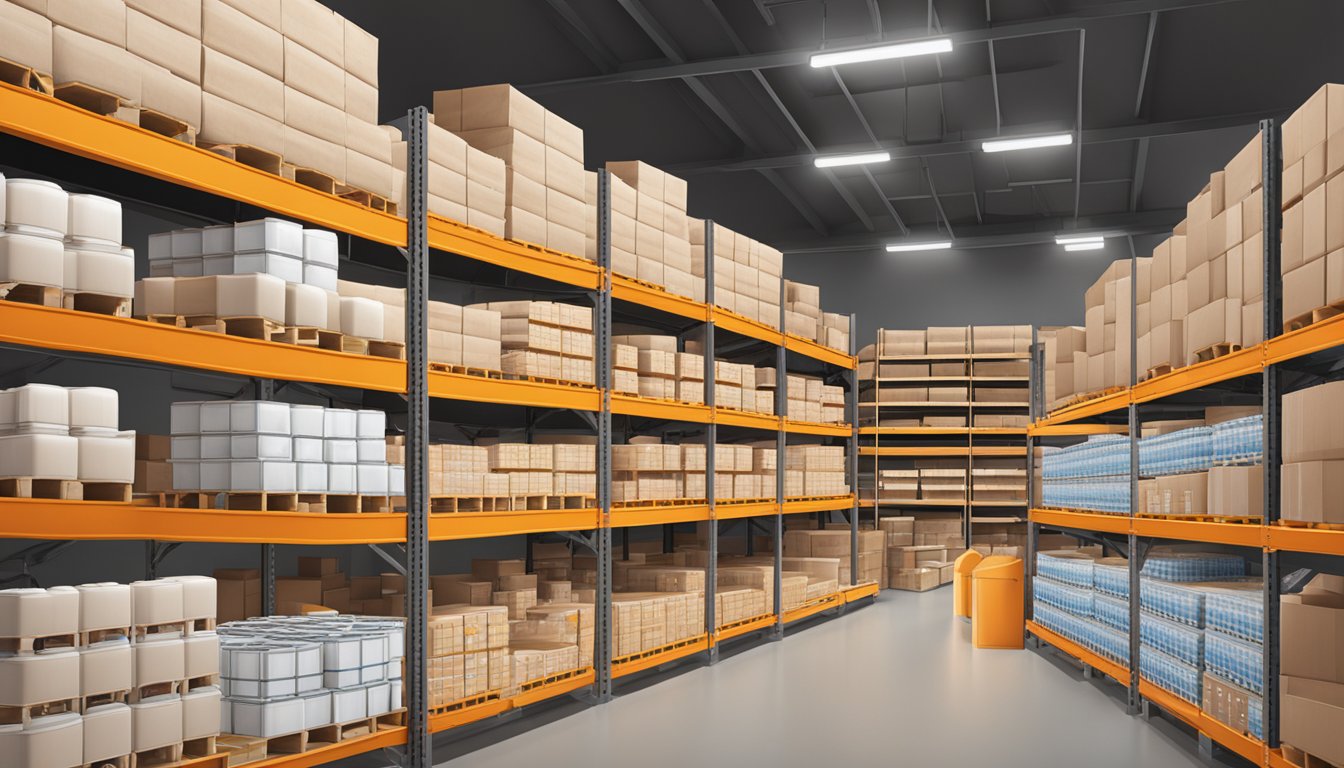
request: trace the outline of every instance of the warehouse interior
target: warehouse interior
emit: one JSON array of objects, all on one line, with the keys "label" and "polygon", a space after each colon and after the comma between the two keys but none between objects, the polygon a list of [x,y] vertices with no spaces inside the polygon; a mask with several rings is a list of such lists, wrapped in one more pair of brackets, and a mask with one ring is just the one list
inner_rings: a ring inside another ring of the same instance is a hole
[{"label": "warehouse interior", "polygon": [[345,0],[0,0],[0,748],[6,768],[261,768],[726,762],[1038,765],[1344,767],[1344,190],[1344,7],[1328,0],[698,0],[499,0],[491,3]]}]

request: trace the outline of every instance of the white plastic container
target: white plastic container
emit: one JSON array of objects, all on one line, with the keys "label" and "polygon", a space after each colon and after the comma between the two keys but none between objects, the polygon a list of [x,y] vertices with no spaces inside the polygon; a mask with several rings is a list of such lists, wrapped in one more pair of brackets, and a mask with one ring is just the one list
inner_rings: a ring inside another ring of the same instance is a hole
[{"label": "white plastic container", "polygon": [[69,397],[66,389],[59,386],[40,384],[27,384],[13,389],[16,428],[20,430],[38,431],[49,430],[63,435],[69,426]]},{"label": "white plastic container", "polygon": [[[230,701],[226,699],[221,702],[220,715],[220,729],[222,733],[234,733],[232,723],[232,706]],[[227,698],[228,692],[223,689],[221,691]]]},{"label": "white plastic container", "polygon": [[118,201],[92,194],[70,193],[68,197],[68,218],[66,238],[70,243],[120,250],[122,241],[122,206]]},{"label": "white plastic container", "polygon": [[205,434],[200,436],[200,459],[205,460],[226,460],[231,459],[233,434],[227,433],[219,433],[217,434]]},{"label": "white plastic container", "polygon": [[332,690],[332,722],[337,723],[343,723],[363,718],[368,716],[367,701],[367,694],[363,688]]},{"label": "white plastic container", "polygon": [[83,435],[76,438],[78,442],[78,474],[81,481],[88,482],[131,483],[135,479],[135,434],[132,430],[105,436]]},{"label": "white plastic container", "polygon": [[216,311],[219,317],[260,317],[283,324],[285,315],[285,281],[271,274],[237,274],[216,276]]},{"label": "white plastic container", "polygon": [[355,411],[344,409],[326,409],[324,416],[324,438],[355,439],[357,435],[357,419]]},{"label": "white plastic container", "polygon": [[231,461],[203,461],[199,463],[200,485],[200,490],[211,491],[231,491]]},{"label": "white plastic container", "polygon": [[190,679],[219,674],[220,670],[220,662],[219,639],[215,632],[198,632],[183,638],[185,659],[185,678]]},{"label": "white plastic container", "polygon": [[204,255],[202,230],[195,228],[184,228],[171,232],[171,256],[174,260],[196,258]]},{"label": "white plastic container", "polygon": [[361,495],[388,495],[388,476],[387,465],[375,464],[359,464],[356,469],[357,475],[357,492]]},{"label": "white plastic container", "polygon": [[300,258],[269,251],[255,251],[251,252],[236,253],[233,258],[233,274],[261,273],[276,277],[288,283],[303,283],[303,262]]},{"label": "white plastic container", "polygon": [[46,434],[20,434],[0,437],[0,477],[27,477],[44,479],[77,480],[79,472],[79,439],[68,435]]},{"label": "white plastic container", "polygon": [[198,435],[172,436],[170,443],[170,456],[172,460],[201,460],[202,437]]},{"label": "white plastic container", "polygon": [[360,683],[364,685],[385,681],[386,679],[386,663],[381,663],[360,668]]},{"label": "white plastic container", "polygon": [[201,470],[201,461],[171,460],[173,489],[179,491],[198,491],[203,489]]},{"label": "white plastic container", "polygon": [[229,686],[230,694],[233,698],[270,699],[293,696],[297,693],[296,678],[283,678],[274,680],[255,680],[229,679]]},{"label": "white plastic container", "polygon": [[4,389],[0,389],[0,434],[5,434],[11,432],[15,427],[15,394],[10,390]]},{"label": "white plastic container", "polygon": [[322,406],[310,405],[291,405],[290,433],[296,437],[305,437],[320,438],[324,436],[324,414],[325,410]]},{"label": "white plastic container", "polygon": [[390,702],[392,709],[397,709],[403,707],[403,682],[399,679],[389,681]]},{"label": "white plastic container", "polygon": [[330,463],[351,464],[358,462],[358,441],[353,439],[345,439],[329,438],[324,441],[324,461]]},{"label": "white plastic container", "polygon": [[72,649],[63,651],[12,655],[0,657],[0,706],[28,706],[42,703],[76,698],[80,696],[80,655]]},{"label": "white plastic container", "polygon": [[134,624],[140,626],[176,623],[183,621],[183,588],[180,582],[165,580],[145,580],[131,583],[132,600]]},{"label": "white plastic container", "polygon": [[68,221],[68,195],[58,184],[35,179],[11,179],[6,179],[5,219],[6,231],[35,235],[62,240],[67,233]]},{"label": "white plastic container", "polygon": [[220,714],[222,699],[221,691],[213,685],[194,689],[182,695],[183,735],[184,741],[217,735],[220,731]]},{"label": "white plastic container", "polygon": [[362,439],[357,440],[357,462],[362,463],[385,463],[387,456],[386,444],[383,439]]},{"label": "white plastic container", "polygon": [[375,717],[391,711],[390,685],[386,682],[381,682],[370,685],[366,688],[368,717]]},{"label": "white plastic container", "polygon": [[215,254],[202,257],[202,272],[204,276],[214,276],[234,274],[234,258],[232,254]]},{"label": "white plastic container", "polygon": [[338,269],[334,267],[328,267],[311,263],[304,263],[304,283],[308,285],[322,289],[330,294],[336,292],[338,285]]},{"label": "white plastic container", "polygon": [[170,434],[175,435],[192,435],[201,433],[201,402],[177,402],[170,405]]},{"label": "white plastic container", "polygon": [[360,639],[358,635],[350,634],[326,639],[323,643],[323,670],[338,670],[355,669],[360,666]]},{"label": "white plastic container", "polygon": [[338,239],[336,234],[330,231],[310,228],[304,228],[303,233],[303,260],[307,263],[311,263],[334,268],[338,266]]},{"label": "white plastic container", "polygon": [[324,439],[316,437],[293,437],[292,442],[292,455],[294,460],[300,462],[324,462]]},{"label": "white plastic container", "polygon": [[268,217],[260,220],[241,222],[234,225],[234,252],[261,251],[271,251],[302,259],[304,254],[303,227],[296,223]]},{"label": "white plastic container", "polygon": [[242,401],[232,403],[230,418],[230,431],[237,433],[249,432],[254,433],[289,436],[291,432],[290,415],[291,407],[285,403],[266,401]]},{"label": "white plastic container", "polygon": [[[181,583],[183,596],[183,617],[188,620],[213,619],[216,615],[217,583],[212,577],[195,574],[167,577],[166,580]],[[188,675],[189,678],[197,675]]]},{"label": "white plastic container", "polygon": [[0,589],[0,637],[40,637],[78,633],[80,604],[78,593],[70,590],[50,590],[34,588]]},{"label": "white plastic container", "polygon": [[101,387],[76,387],[67,389],[69,402],[68,411],[68,422],[71,427],[99,427],[117,430],[119,422],[118,416],[119,398],[117,390]]},{"label": "white plastic container", "polygon": [[132,753],[132,711],[125,703],[109,703],[92,707],[86,710],[83,716],[83,760],[86,765],[114,759]]},{"label": "white plastic container", "polygon": [[288,698],[270,701],[249,701],[235,700],[231,702],[232,732],[241,735],[265,738],[293,733],[303,730],[304,726],[305,712],[303,700],[296,698]]},{"label": "white plastic container", "polygon": [[172,233],[168,232],[149,234],[147,243],[148,261],[153,262],[165,262],[171,260],[173,256],[172,249]]},{"label": "white plastic container", "polygon": [[236,460],[230,462],[230,490],[235,491],[294,493],[297,488],[297,470],[293,461],[272,461]]},{"label": "white plastic container", "polygon": [[228,659],[228,676],[236,680],[269,680],[293,678],[296,674],[296,652],[294,647],[258,643],[227,648]]},{"label": "white plastic container", "polygon": [[296,686],[296,694],[300,695],[317,691],[323,688],[323,676],[321,672],[317,674],[301,676],[295,678]]},{"label": "white plastic container", "polygon": [[379,410],[366,409],[357,411],[357,437],[363,439],[376,439],[380,441],[384,439],[386,431],[386,412]]},{"label": "white plastic container", "polygon": [[132,625],[132,612],[131,591],[129,585],[111,582],[80,584],[75,588],[79,595],[80,631],[87,631],[117,629],[125,629]]},{"label": "white plastic container", "polygon": [[326,324],[327,312],[327,293],[324,289],[296,282],[292,282],[286,285],[285,325],[292,326],[324,328]]},{"label": "white plastic container", "polygon": [[199,433],[226,433],[231,431],[231,408],[233,403],[225,401],[200,402]]},{"label": "white plastic container", "polygon": [[332,724],[332,695],[330,691],[321,690],[305,694],[301,697],[304,707],[304,729],[310,729],[320,727],[324,725]]},{"label": "white plastic container", "polygon": [[340,332],[344,334],[369,339],[381,340],[383,331],[383,308],[381,302],[363,297],[351,297],[341,296],[340,301]]},{"label": "white plastic container", "polygon": [[129,298],[133,297],[135,284],[133,256],[129,258],[121,251],[102,251],[82,248],[78,250],[66,250],[63,285],[66,290]]},{"label": "white plastic container", "polygon": [[231,444],[230,458],[242,459],[291,460],[293,440],[288,435],[243,433],[230,435]]},{"label": "white plastic container", "polygon": [[399,496],[405,495],[405,466],[393,464],[387,465],[388,481],[388,495]]},{"label": "white plastic container", "polygon": [[173,262],[170,260],[149,261],[149,270],[148,275],[155,278],[162,277],[175,277],[173,266]]},{"label": "white plastic container", "polygon": [[33,718],[29,725],[16,724],[0,726],[0,753],[6,756],[6,768],[70,768],[84,764],[83,750],[84,744],[82,717],[76,713],[63,713]]},{"label": "white plastic container", "polygon": [[356,464],[328,464],[328,493],[335,494],[357,494],[357,487]]},{"label": "white plastic container", "polygon": [[296,463],[296,480],[297,492],[302,493],[324,494],[328,492],[328,472],[326,463],[301,461]]},{"label": "white plastic container", "polygon": [[357,688],[361,683],[361,668],[356,667],[351,669],[331,670],[323,672],[323,685],[327,688],[335,690]]},{"label": "white plastic container", "polygon": [[296,676],[307,676],[318,674],[322,671],[322,648],[320,643],[314,642],[304,642],[296,647]]},{"label": "white plastic container", "polygon": [[388,647],[390,639],[386,633],[379,631],[361,633],[361,666],[366,667],[384,664],[389,658]]},{"label": "white plastic container", "polygon": [[60,240],[34,235],[15,233],[0,233],[0,281],[26,283],[58,288],[64,286],[64,248]]},{"label": "white plastic container", "polygon": [[171,261],[171,276],[180,278],[193,277],[201,277],[206,275],[204,258],[200,256],[174,257]]},{"label": "white plastic container", "polygon": [[139,687],[185,679],[185,646],[181,637],[156,638],[151,636],[133,644],[135,685]]},{"label": "white plastic container", "polygon": [[181,697],[176,693],[151,697],[130,705],[132,712],[132,749],[137,752],[154,749],[178,743],[183,740],[183,711]]},{"label": "white plastic container", "polygon": [[86,696],[129,690],[133,685],[133,650],[128,639],[116,639],[93,644],[79,649],[79,670],[81,695]]},{"label": "white plastic container", "polygon": [[202,229],[202,254],[206,256],[226,254],[231,256],[235,251],[234,246],[234,234],[235,228],[233,224],[223,224],[206,227]]}]

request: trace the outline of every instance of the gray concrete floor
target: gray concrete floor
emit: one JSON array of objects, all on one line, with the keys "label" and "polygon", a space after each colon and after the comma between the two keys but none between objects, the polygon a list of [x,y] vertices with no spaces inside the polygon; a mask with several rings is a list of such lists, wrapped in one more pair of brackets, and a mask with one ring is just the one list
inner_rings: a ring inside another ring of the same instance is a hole
[{"label": "gray concrete floor", "polygon": [[1074,667],[1032,651],[974,651],[969,644],[969,625],[950,616],[951,588],[924,593],[884,591],[876,604],[789,635],[783,642],[763,644],[622,695],[608,705],[588,708],[506,739],[497,731],[480,739],[488,745],[445,764],[480,768],[528,766],[638,767],[685,766],[965,766],[1007,768],[1014,766],[1198,766],[1194,739],[1155,717],[1151,723],[1125,714],[1117,684],[1084,680]]}]

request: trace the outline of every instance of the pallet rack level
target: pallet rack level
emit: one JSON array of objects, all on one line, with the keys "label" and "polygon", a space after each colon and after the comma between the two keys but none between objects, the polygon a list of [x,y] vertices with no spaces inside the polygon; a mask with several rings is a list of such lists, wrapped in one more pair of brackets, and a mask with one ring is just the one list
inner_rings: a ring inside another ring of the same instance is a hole
[{"label": "pallet rack level", "polygon": [[[426,212],[424,172],[427,112],[421,107],[408,114],[408,180],[405,218],[380,212],[36,92],[0,83],[0,133],[147,178],[236,202],[378,244],[406,249],[408,291],[406,360],[364,356],[223,335],[136,320],[0,301],[0,344],[58,354],[131,361],[139,365],[215,372],[250,378],[264,396],[278,380],[406,395],[409,404],[407,513],[324,514],[148,507],[128,504],[0,498],[0,537],[59,540],[146,540],[150,546],[145,569],[152,574],[158,542],[225,542],[261,544],[265,607],[274,610],[275,544],[317,545],[405,544],[408,581],[407,724],[305,752],[251,763],[258,768],[303,768],[405,744],[399,763],[405,768],[430,768],[430,735],[554,697],[591,690],[595,701],[609,700],[614,676],[610,651],[611,529],[619,526],[774,516],[775,552],[781,552],[782,514],[849,510],[852,527],[857,525],[855,496],[785,500],[781,460],[774,499],[739,504],[613,508],[610,499],[610,442],[612,413],[706,424],[748,427],[774,433],[781,453],[788,433],[846,438],[853,461],[855,432],[851,425],[815,424],[712,407],[713,327],[774,346],[779,376],[776,414],[782,414],[786,351],[829,365],[850,377],[850,424],[855,422],[853,387],[854,350],[833,350],[714,306],[712,302],[696,302],[609,272],[609,189],[605,171],[600,172],[599,262],[507,240]],[[425,705],[423,636],[429,542],[577,530],[599,557],[595,667],[507,698],[431,715]],[[431,250],[590,291],[596,305],[597,386],[574,386],[519,377],[485,377],[435,370],[426,362],[424,304]],[[599,439],[597,506],[585,509],[430,514],[424,467],[430,398],[591,413]],[[711,329],[707,349],[707,407],[615,395],[609,388],[612,299],[701,322]],[[775,556],[776,606],[771,615],[651,658],[651,667],[707,650],[712,663],[717,642],[759,630],[781,636],[785,617],[779,606],[780,558]],[[872,599],[876,585],[845,585],[827,600],[839,607]],[[181,768],[208,768],[202,761],[186,761]],[[638,671],[627,663],[619,674]]]},{"label": "pallet rack level", "polygon": [[[1031,497],[1026,594],[1029,618],[1037,534],[1041,528],[1084,533],[1113,542],[1130,554],[1130,595],[1137,595],[1141,560],[1154,541],[1186,541],[1239,547],[1250,557],[1258,557],[1264,580],[1263,705],[1264,743],[1236,732],[1177,697],[1140,678],[1136,667],[1098,664],[1094,655],[1028,620],[1026,632],[1105,672],[1128,688],[1131,713],[1152,703],[1196,730],[1203,740],[1219,744],[1260,766],[1292,767],[1279,748],[1279,608],[1283,585],[1282,576],[1299,568],[1344,575],[1344,531],[1338,527],[1289,525],[1280,520],[1279,492],[1282,403],[1288,369],[1309,368],[1331,377],[1319,358],[1328,357],[1332,365],[1344,356],[1344,315],[1335,317],[1286,333],[1280,324],[1282,291],[1279,238],[1265,237],[1263,254],[1264,340],[1260,344],[1121,388],[1047,413],[1040,395],[1033,398],[1030,446],[1052,438],[1105,434],[1130,434],[1131,510],[1127,515],[1044,508]],[[1137,441],[1145,408],[1158,408],[1178,399],[1180,409],[1220,404],[1221,400],[1205,391],[1234,380],[1254,382],[1258,378],[1264,425],[1264,515],[1260,519],[1229,521],[1212,514],[1199,519],[1137,515]],[[1275,119],[1260,123],[1264,232],[1281,231],[1281,128]],[[1131,660],[1141,654],[1137,600],[1130,600]],[[1042,376],[1043,344],[1034,345],[1033,376]]]}]

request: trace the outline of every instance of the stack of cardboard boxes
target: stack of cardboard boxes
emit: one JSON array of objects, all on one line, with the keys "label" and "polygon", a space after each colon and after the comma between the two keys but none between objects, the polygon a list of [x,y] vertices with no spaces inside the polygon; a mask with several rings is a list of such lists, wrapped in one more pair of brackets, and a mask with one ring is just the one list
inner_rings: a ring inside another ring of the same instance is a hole
[{"label": "stack of cardboard boxes", "polygon": [[[706,499],[706,452],[703,444],[666,445],[635,437],[631,445],[613,445],[613,500],[620,502],[679,499]],[[717,444],[715,448],[715,495],[718,500],[773,498],[775,477],[775,448],[764,446]]]},{"label": "stack of cardboard boxes", "polygon": [[1344,467],[1344,411],[1341,407],[1340,397],[1344,382],[1332,382],[1283,395],[1282,401],[1283,449],[1280,513],[1283,519],[1335,524],[1344,523],[1344,505],[1339,501],[1344,492],[1340,484]]},{"label": "stack of cardboard boxes", "polygon": [[850,329],[849,317],[845,315],[821,312],[820,287],[784,280],[785,292],[785,331],[817,342],[825,346],[848,353]]},{"label": "stack of cardboard boxes", "polygon": [[[536,244],[582,258],[585,254],[586,212],[582,130],[547,110],[510,85],[502,84],[435,92],[432,99],[435,124],[461,137],[471,146],[505,161],[505,237]],[[472,195],[473,173],[467,168],[468,204]],[[476,194],[491,197],[493,190],[475,189]]]},{"label": "stack of cardboard boxes", "polygon": [[[431,122],[427,127],[427,209],[430,213],[474,226],[501,237],[506,235],[506,202],[507,170],[503,159],[467,143],[463,138],[439,124]],[[393,161],[403,175],[407,156],[406,142],[398,140],[393,145]]]},{"label": "stack of cardboard boxes", "polygon": [[[611,230],[612,236],[612,268],[614,272],[664,287],[672,293],[702,301],[704,297],[704,279],[693,275],[687,211],[687,185],[685,181],[645,163],[637,161],[607,162],[606,167],[611,176],[612,192]],[[588,182],[596,205],[596,178]]]},{"label": "stack of cardboard boxes", "polygon": [[703,278],[708,270],[713,270],[714,288],[713,304],[773,328],[779,326],[782,294],[782,253],[717,224],[713,225],[713,253],[705,253],[705,221],[692,219],[690,229],[693,275]]},{"label": "stack of cardboard boxes", "polygon": [[590,385],[595,382],[594,357],[593,311],[588,308],[564,303],[522,300],[492,302],[470,306],[499,313],[501,320],[501,337],[502,344],[501,371],[517,375],[561,380]]},{"label": "stack of cardboard boxes", "polygon": [[786,448],[785,497],[815,497],[845,495],[850,493],[845,466],[845,448],[838,446],[792,445]]},{"label": "stack of cardboard boxes", "polygon": [[[1326,84],[1282,124],[1283,186],[1282,199],[1283,207],[1281,254],[1283,315],[1280,321],[1285,324],[1310,324],[1312,310],[1344,302],[1344,177],[1339,174],[1344,168],[1344,85]],[[1255,142],[1255,172],[1260,170],[1259,142]],[[1259,204],[1257,195],[1254,224],[1259,231]],[[1252,222],[1243,219],[1243,225],[1249,227]]]},{"label": "stack of cardboard boxes", "polygon": [[856,583],[872,582],[881,585],[886,582],[885,570],[886,532],[874,530],[860,530],[858,534],[858,561],[856,569],[851,562],[851,543],[849,526],[843,524],[827,530],[786,530],[783,541],[784,555],[788,557],[811,558],[833,558],[838,560],[838,583],[847,586],[851,584],[851,575],[856,576]]},{"label": "stack of cardboard boxes", "polygon": [[[824,384],[823,380],[815,377],[792,374],[788,374],[786,378],[787,418],[794,420],[825,423],[846,423],[844,388],[838,386]],[[757,369],[768,371],[770,375],[765,378],[772,388],[774,383],[774,369]]]},{"label": "stack of cardboard boxes", "polygon": [[1280,694],[1280,737],[1284,743],[1331,764],[1344,764],[1344,745],[1338,737],[1344,725],[1344,635],[1344,580],[1337,576],[1322,575],[1315,578],[1300,594],[1281,597]]},{"label": "stack of cardboard boxes", "polygon": [[427,673],[426,684],[430,708],[447,706],[463,699],[478,696],[488,691],[502,691],[509,686],[512,675],[512,663],[508,653],[510,630],[506,609],[497,606],[441,605],[432,609],[427,628]]},{"label": "stack of cardboard boxes", "polygon": [[595,444],[563,441],[568,436],[552,436],[557,442],[544,444],[501,443],[478,446],[435,444],[429,445],[429,487],[431,496],[489,497],[543,495],[596,495],[595,467]]}]

